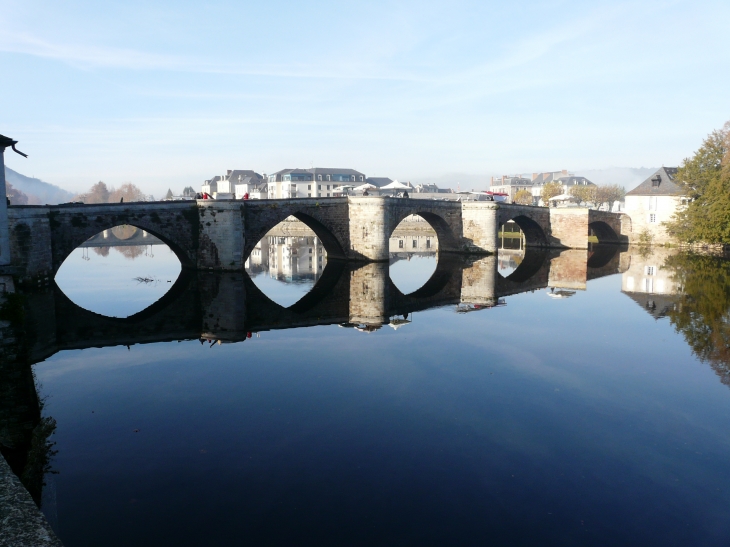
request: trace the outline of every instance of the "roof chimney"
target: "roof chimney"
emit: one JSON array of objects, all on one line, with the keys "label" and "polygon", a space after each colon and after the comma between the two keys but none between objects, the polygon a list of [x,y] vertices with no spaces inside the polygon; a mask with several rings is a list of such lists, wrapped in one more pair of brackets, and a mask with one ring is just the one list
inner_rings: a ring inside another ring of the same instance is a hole
[{"label": "roof chimney", "polygon": [[537,173],[532,173],[532,181],[533,181],[537,178],[539,174]]},{"label": "roof chimney", "polygon": [[562,175],[568,175],[568,171],[564,169],[561,171]]}]

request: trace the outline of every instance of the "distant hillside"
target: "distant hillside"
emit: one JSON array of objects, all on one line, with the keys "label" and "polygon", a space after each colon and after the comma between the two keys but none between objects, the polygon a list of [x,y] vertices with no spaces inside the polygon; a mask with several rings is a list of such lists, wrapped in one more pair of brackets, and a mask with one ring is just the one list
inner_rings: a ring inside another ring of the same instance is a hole
[{"label": "distant hillside", "polygon": [[5,174],[7,182],[20,191],[27,195],[29,199],[29,204],[56,204],[68,201],[75,195],[59,187],[36,178],[27,177],[5,166]]},{"label": "distant hillside", "polygon": [[617,184],[624,187],[626,191],[630,191],[655,172],[659,168],[631,168],[611,167],[611,168],[596,170],[582,170],[576,171],[576,175],[585,177],[596,184],[600,185]]}]

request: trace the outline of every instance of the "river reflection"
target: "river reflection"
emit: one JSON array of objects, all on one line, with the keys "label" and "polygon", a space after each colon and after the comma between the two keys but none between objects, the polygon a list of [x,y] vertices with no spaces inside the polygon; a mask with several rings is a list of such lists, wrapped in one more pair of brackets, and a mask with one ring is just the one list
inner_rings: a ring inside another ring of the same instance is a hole
[{"label": "river reflection", "polygon": [[[730,393],[727,388],[730,293],[730,263],[723,258],[614,248],[543,254],[528,249],[511,275],[500,275],[499,257],[439,258],[431,276],[409,294],[392,281],[388,264],[326,264],[308,292],[287,307],[276,302],[245,274],[183,274],[159,302],[128,319],[104,318],[82,309],[55,287],[21,294],[22,314],[3,307],[2,384],[0,442],[19,462],[32,444],[30,439],[44,417],[57,423],[47,454],[58,475],[47,475],[43,508],[66,545],[220,545],[244,541],[256,544],[316,544],[725,545],[730,535],[727,518],[730,438]],[[22,476],[25,463],[13,467]]]}]

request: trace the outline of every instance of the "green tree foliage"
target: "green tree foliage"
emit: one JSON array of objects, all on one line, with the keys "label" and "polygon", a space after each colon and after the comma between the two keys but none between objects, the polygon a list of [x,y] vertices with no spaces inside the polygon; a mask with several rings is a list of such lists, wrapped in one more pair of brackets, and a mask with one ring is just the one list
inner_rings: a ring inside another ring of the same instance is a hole
[{"label": "green tree foliage", "polygon": [[730,384],[730,261],[720,257],[691,254],[678,254],[668,258],[664,266],[672,272],[672,277],[682,288],[678,303],[667,314],[676,331],[682,334],[694,353],[701,361],[709,363],[726,384]]},{"label": "green tree foliage", "polygon": [[532,193],[526,189],[521,189],[516,192],[515,196],[514,203],[525,205],[532,205],[533,201]]},{"label": "green tree foliage", "polygon": [[543,187],[541,194],[542,201],[545,206],[550,206],[550,198],[557,196],[562,194],[563,189],[561,184],[557,182],[547,182]]},{"label": "green tree foliage", "polygon": [[595,198],[596,186],[590,185],[577,185],[570,188],[569,194],[574,197],[579,205],[582,203],[594,202]]},{"label": "green tree foliage", "polygon": [[679,168],[675,181],[682,186],[686,196],[692,200],[686,207],[679,210],[670,222],[666,223],[667,232],[682,241],[692,243],[698,242],[714,244],[730,244],[730,121],[720,130],[716,130],[708,136],[693,157],[685,159]]}]

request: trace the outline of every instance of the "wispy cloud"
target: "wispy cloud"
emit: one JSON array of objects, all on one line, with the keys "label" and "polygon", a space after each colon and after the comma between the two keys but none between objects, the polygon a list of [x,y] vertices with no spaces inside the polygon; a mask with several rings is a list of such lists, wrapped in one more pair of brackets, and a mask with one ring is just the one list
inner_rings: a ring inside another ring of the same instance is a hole
[{"label": "wispy cloud", "polygon": [[422,79],[401,70],[390,69],[384,70],[382,66],[357,63],[346,63],[324,66],[305,64],[292,64],[242,65],[212,61],[205,58],[154,53],[127,48],[112,47],[93,44],[75,44],[43,39],[29,32],[14,32],[4,29],[0,34],[0,51],[55,60],[62,62],[81,70],[103,69],[156,70],[210,74],[249,76],[260,76],[276,78],[368,80],[418,81]]}]

